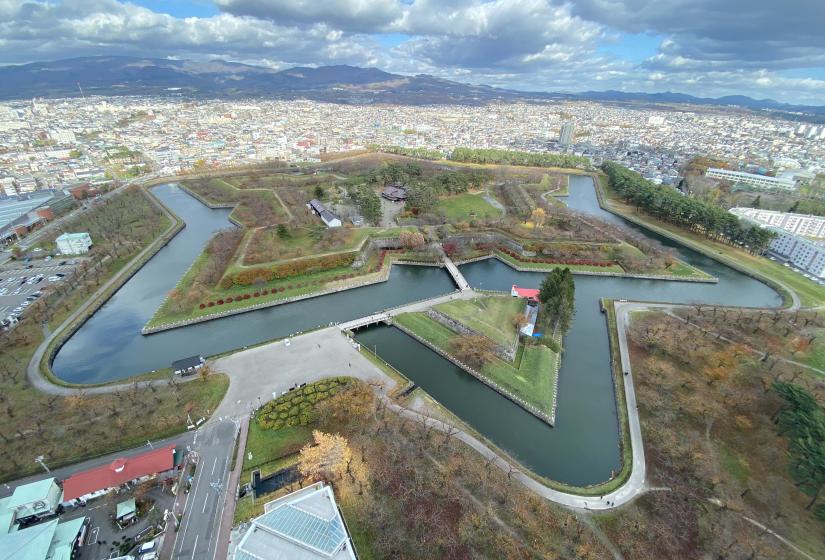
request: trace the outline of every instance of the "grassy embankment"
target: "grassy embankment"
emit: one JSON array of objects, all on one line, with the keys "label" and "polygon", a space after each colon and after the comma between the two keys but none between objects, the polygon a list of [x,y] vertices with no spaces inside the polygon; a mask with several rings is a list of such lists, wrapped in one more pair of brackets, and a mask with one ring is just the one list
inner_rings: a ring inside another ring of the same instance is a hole
[{"label": "grassy embankment", "polygon": [[191,179],[181,183],[181,187],[188,191],[207,205],[213,207],[232,207],[233,209],[229,216],[230,220],[248,227],[257,227],[285,222],[290,218],[289,213],[275,194],[269,189],[239,189],[232,184],[221,178],[209,178],[207,179]]},{"label": "grassy embankment", "polygon": [[[128,191],[71,220],[68,229],[94,232],[95,247],[89,258],[101,264],[82,280],[76,278],[62,287],[53,287],[54,293],[43,297],[51,303],[42,317],[26,316],[12,331],[3,334],[3,350],[0,354],[0,406],[9,420],[0,429],[4,452],[0,457],[0,478],[7,480],[35,473],[40,469],[30,458],[42,454],[51,468],[142,444],[148,439],[163,438],[185,430],[188,414],[194,417],[206,415],[218,405],[228,386],[228,379],[222,375],[212,375],[205,380],[143,390],[129,389],[106,395],[90,395],[81,393],[67,397],[45,395],[34,389],[26,380],[26,369],[37,347],[42,343],[44,334],[39,322],[46,319],[51,325],[59,325],[102,284],[117,273],[171,225],[165,215],[150,202],[142,191]],[[146,414],[148,406],[153,414]]]},{"label": "grassy embankment", "polygon": [[[510,363],[496,357],[491,358],[479,369],[479,373],[546,413],[552,413],[555,396],[554,389],[557,362],[561,357],[544,345],[532,345],[524,347],[519,364]],[[446,353],[451,355],[451,343],[460,336],[422,313],[405,313],[394,318],[396,323],[416,334],[428,342]]]},{"label": "grassy embankment", "polygon": [[[197,305],[190,309],[174,309],[168,298],[145,326],[152,327],[179,321],[195,319],[219,312],[245,309],[257,305],[275,302],[288,298],[306,296],[331,289],[355,287],[384,278],[392,264],[401,260],[398,253],[388,253],[380,269],[375,269],[381,259],[377,253],[356,272],[349,265],[312,273],[302,274],[283,279],[279,279],[253,286],[233,286],[225,290],[217,286],[203,294],[203,301],[212,301],[223,300],[224,304],[201,308]],[[206,265],[208,256],[203,253],[180,280],[175,289],[183,293],[191,287],[200,267]],[[247,299],[237,299],[245,294],[252,295]],[[342,279],[346,275],[355,275],[351,278]],[[233,302],[227,302],[225,298],[233,298]]]},{"label": "grassy embankment", "polygon": [[603,194],[602,200],[607,203],[605,209],[677,241],[720,262],[764,280],[778,288],[786,306],[792,303],[786,290],[793,290],[799,297],[802,307],[810,307],[825,305],[825,288],[811,281],[800,274],[767,258],[749,253],[741,249],[710,239],[695,232],[656,220],[639,212],[633,207],[621,201],[608,185],[606,177],[600,175],[598,184]]},{"label": "grassy embankment", "polygon": [[436,208],[443,213],[449,221],[455,222],[477,220],[496,219],[503,213],[485,200],[481,194],[473,193],[464,193],[456,195],[444,197],[438,200]]},{"label": "grassy embankment", "polygon": [[261,228],[246,232],[248,238],[241,243],[241,248],[245,248],[237,257],[226,272],[233,273],[248,267],[260,265],[272,265],[292,260],[361,249],[369,239],[397,237],[403,231],[416,230],[411,227],[394,227],[390,228],[370,227],[361,227],[357,228],[345,227],[330,230],[322,225],[313,228],[303,227],[290,228],[289,237],[283,238],[274,228]]},{"label": "grassy embankment", "polygon": [[477,331],[497,343],[505,347],[512,346],[516,340],[517,330],[512,321],[514,316],[523,312],[525,304],[523,299],[504,296],[500,297],[478,298],[470,300],[458,300],[436,305],[434,309]]}]

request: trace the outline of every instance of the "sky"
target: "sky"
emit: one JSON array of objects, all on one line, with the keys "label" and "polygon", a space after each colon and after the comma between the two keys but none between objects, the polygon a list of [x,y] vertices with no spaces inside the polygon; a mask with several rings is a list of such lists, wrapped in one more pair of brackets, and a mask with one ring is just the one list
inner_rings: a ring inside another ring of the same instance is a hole
[{"label": "sky", "polygon": [[459,81],[531,91],[577,92],[590,90],[673,91],[705,97],[740,95],[804,104],[825,105],[825,0],[461,0],[132,0],[0,0],[0,65],[94,55],[122,55],[202,60],[220,59],[278,68],[347,64],[406,74],[430,74]]}]

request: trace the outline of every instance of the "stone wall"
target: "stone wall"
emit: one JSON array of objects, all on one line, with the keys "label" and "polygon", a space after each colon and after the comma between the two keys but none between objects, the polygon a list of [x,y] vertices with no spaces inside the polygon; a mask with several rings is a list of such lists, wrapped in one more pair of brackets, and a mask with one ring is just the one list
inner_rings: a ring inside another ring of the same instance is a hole
[{"label": "stone wall", "polygon": [[[485,336],[475,330],[432,308],[427,310],[426,315],[435,321],[441,324],[457,334],[465,336]],[[507,348],[499,344],[494,343],[492,350],[501,359],[512,363],[515,359],[517,344],[514,344],[511,348]]]}]

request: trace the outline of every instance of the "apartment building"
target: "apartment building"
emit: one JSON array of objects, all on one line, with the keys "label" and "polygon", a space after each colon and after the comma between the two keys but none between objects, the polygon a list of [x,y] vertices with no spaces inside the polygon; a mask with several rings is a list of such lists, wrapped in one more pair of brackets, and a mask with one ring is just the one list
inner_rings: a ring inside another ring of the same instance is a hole
[{"label": "apartment building", "polygon": [[754,221],[762,225],[776,227],[790,233],[806,237],[825,238],[825,217],[751,208],[743,207],[736,207],[728,210],[736,216]]},{"label": "apartment building", "polygon": [[718,168],[708,168],[705,175],[710,178],[718,179],[746,185],[757,189],[778,190],[795,190],[796,186],[796,182],[792,179],[779,177],[773,177]]},{"label": "apartment building", "polygon": [[769,250],[786,259],[800,269],[821,278],[825,277],[825,245],[790,233],[778,228],[767,226],[777,233],[777,237],[771,242]]}]

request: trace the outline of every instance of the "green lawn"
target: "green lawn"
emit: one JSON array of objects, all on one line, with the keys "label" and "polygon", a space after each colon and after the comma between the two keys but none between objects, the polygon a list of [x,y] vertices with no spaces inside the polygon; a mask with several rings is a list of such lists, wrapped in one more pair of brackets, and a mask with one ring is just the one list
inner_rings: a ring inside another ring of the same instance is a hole
[{"label": "green lawn", "polygon": [[522,268],[538,271],[549,271],[556,268],[568,268],[573,272],[579,271],[584,272],[610,272],[621,273],[625,271],[618,264],[604,267],[588,265],[569,265],[565,264],[535,263],[521,261],[501,251],[496,251],[497,256],[506,262]]},{"label": "green lawn", "polygon": [[[251,418],[243,462],[243,469],[240,480],[241,485],[251,482],[251,474],[254,469],[261,469],[261,475],[265,476],[288,466],[296,463],[298,459],[297,450],[311,440],[311,428],[306,426],[284,427],[278,430],[264,430],[259,428],[255,420]],[[277,492],[266,496],[262,496],[253,502],[252,495],[248,494],[237,501],[234,517],[235,524],[263,514],[264,504],[278,496]],[[252,460],[248,459],[250,450],[252,454]]]},{"label": "green lawn", "polygon": [[464,194],[446,197],[439,199],[437,208],[444,212],[448,220],[453,221],[467,221],[475,219],[485,219],[496,218],[501,215],[501,211],[491,205],[479,194],[464,193]]},{"label": "green lawn", "polygon": [[494,296],[492,297],[478,298],[471,300],[458,300],[437,305],[435,309],[464,324],[489,338],[502,346],[509,347],[514,343],[517,335],[517,329],[512,323],[513,316],[524,311],[524,303],[522,299],[505,296]]},{"label": "green lawn", "polygon": [[[551,413],[555,399],[554,390],[556,374],[556,366],[559,356],[544,345],[525,346],[519,369],[509,362],[496,358],[483,366],[480,373],[546,413]],[[428,317],[423,313],[406,313],[395,317],[396,323],[413,332],[441,350],[449,353],[451,340],[458,336],[447,328]]]}]

